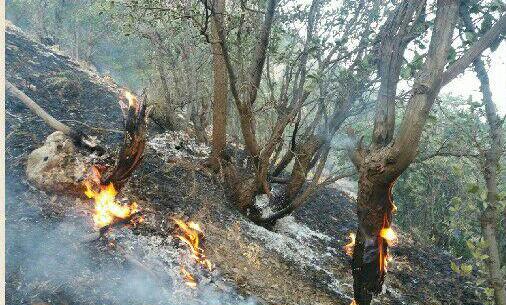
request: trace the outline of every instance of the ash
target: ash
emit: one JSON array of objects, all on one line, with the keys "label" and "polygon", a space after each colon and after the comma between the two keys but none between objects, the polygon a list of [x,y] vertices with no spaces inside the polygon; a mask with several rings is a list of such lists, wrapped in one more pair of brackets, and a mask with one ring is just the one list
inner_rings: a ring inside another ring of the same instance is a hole
[{"label": "ash", "polygon": [[158,134],[153,137],[149,140],[148,145],[166,162],[177,159],[188,158],[200,160],[208,158],[211,151],[210,147],[203,143],[199,143],[186,131],[169,131],[164,133]]}]

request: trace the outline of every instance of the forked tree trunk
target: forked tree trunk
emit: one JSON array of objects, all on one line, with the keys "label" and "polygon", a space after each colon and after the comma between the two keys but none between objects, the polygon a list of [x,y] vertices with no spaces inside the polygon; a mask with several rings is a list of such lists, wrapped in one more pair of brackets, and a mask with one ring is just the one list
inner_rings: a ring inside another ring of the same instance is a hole
[{"label": "forked tree trunk", "polygon": [[[359,305],[369,305],[372,299],[372,295],[381,291],[386,271],[387,240],[380,236],[381,229],[390,227],[393,207],[391,191],[396,179],[409,165],[416,155],[422,131],[435,98],[439,92],[443,71],[445,66],[457,15],[458,5],[458,0],[438,0],[435,20],[429,50],[423,67],[414,82],[412,95],[408,103],[398,134],[393,141],[386,143],[393,131],[389,116],[393,115],[393,111],[388,111],[388,115],[377,115],[375,122],[375,134],[371,151],[362,147],[362,140],[358,141],[356,148],[350,151],[350,156],[359,173],[359,189],[357,203],[358,228],[352,263],[354,283],[354,300]],[[417,13],[422,7],[407,9],[401,5],[393,14],[400,14],[392,20],[400,36],[393,39],[403,41],[412,35],[415,28],[405,29],[412,24],[409,20],[417,20]],[[399,69],[390,69],[389,73],[380,76],[397,80],[399,75],[389,75],[393,73],[399,73]],[[394,104],[395,88],[393,88],[394,93],[388,102]],[[381,105],[385,101],[381,97],[377,102]],[[387,128],[379,128],[380,123]],[[377,132],[384,129],[389,132]]]}]

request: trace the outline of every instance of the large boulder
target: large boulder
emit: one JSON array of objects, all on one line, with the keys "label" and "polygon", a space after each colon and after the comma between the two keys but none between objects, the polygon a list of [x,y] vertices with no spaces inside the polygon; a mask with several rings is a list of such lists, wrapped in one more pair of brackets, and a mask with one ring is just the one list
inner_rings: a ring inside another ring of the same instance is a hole
[{"label": "large boulder", "polygon": [[43,146],[34,150],[29,156],[27,161],[26,172],[29,181],[33,183],[38,188],[46,191],[80,193],[82,189],[81,181],[87,169],[82,155],[78,153],[71,139],[61,132],[57,131],[48,136]]}]

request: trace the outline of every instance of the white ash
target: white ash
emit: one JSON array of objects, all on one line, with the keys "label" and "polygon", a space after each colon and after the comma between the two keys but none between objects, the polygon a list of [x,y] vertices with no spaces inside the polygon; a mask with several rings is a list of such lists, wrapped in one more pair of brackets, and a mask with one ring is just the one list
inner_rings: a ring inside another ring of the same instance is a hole
[{"label": "white ash", "polygon": [[[266,194],[260,194],[255,196],[255,205],[257,208],[261,210],[262,216],[263,218],[267,218],[275,212],[271,208],[269,196]],[[271,184],[272,189],[271,190],[271,195],[274,197],[280,196],[282,191],[282,187],[278,184],[272,183],[274,184]]]},{"label": "white ash", "polygon": [[148,145],[157,152],[157,153],[164,161],[168,161],[174,159],[190,158],[191,159],[205,159],[209,157],[211,151],[210,147],[202,143],[197,143],[195,139],[186,131],[169,131],[164,133],[158,134],[148,141]]},{"label": "white ash", "polygon": [[322,233],[312,230],[305,225],[297,222],[294,217],[290,215],[280,219],[276,223],[274,229],[275,231],[294,238],[300,242],[309,242],[313,239],[319,239],[331,242],[332,238]]},{"label": "white ash", "polygon": [[285,258],[295,262],[301,267],[313,265],[320,258],[320,254],[315,253],[311,248],[311,247],[293,238],[277,232],[270,231],[260,226],[258,226],[249,222],[244,223],[248,226],[249,230],[246,230],[253,238],[261,240],[265,243],[266,248],[273,250]]}]

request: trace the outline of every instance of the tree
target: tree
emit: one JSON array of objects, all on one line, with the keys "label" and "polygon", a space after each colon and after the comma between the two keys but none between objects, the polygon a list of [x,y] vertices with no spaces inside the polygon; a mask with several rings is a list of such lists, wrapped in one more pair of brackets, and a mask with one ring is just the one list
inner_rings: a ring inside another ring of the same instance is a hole
[{"label": "tree", "polygon": [[377,103],[372,146],[365,148],[362,139],[348,152],[359,173],[359,189],[357,201],[357,214],[359,224],[353,256],[354,298],[359,305],[370,304],[373,293],[380,292],[385,277],[388,242],[379,232],[391,226],[394,207],[391,192],[396,180],[415,158],[423,129],[433,103],[441,87],[461,72],[506,29],[506,16],[504,16],[459,59],[445,70],[453,32],[456,24],[458,8],[458,0],[438,0],[436,6],[436,14],[429,47],[425,61],[414,82],[409,100],[397,134],[394,134],[396,84],[399,80],[399,63],[405,50],[406,44],[416,32],[416,26],[423,14],[424,2],[416,1],[402,2],[390,15],[383,29],[386,33],[380,36],[383,45],[388,46],[392,53],[387,53],[385,57],[380,56],[378,74],[381,80]]},{"label": "tree", "polygon": [[[498,174],[500,159],[504,149],[503,140],[503,123],[498,114],[497,109],[493,101],[489,81],[488,74],[483,61],[479,56],[473,60],[473,64],[477,77],[480,81],[487,122],[489,127],[490,147],[484,150],[480,148],[481,161],[483,176],[486,183],[488,204],[481,216],[481,225],[483,236],[487,243],[488,257],[487,263],[489,271],[489,281],[491,286],[494,290],[495,305],[506,305],[506,292],[505,285],[501,270],[501,259],[496,235],[499,211],[497,207],[498,195]],[[466,29],[469,33],[476,34],[476,30],[469,11],[469,7],[464,4],[460,5],[460,15]]]},{"label": "tree", "polygon": [[[227,108],[228,86],[228,78],[225,61],[223,55],[220,45],[218,41],[219,37],[217,26],[213,22],[212,26],[213,36],[212,48],[213,58],[213,76],[214,80],[213,97],[213,104],[212,108],[213,114],[213,125],[211,162],[214,167],[217,168],[224,152],[226,147]],[[215,0],[213,9],[216,15],[216,19],[220,24],[224,24],[224,20],[223,16],[225,5],[225,0]]]}]

